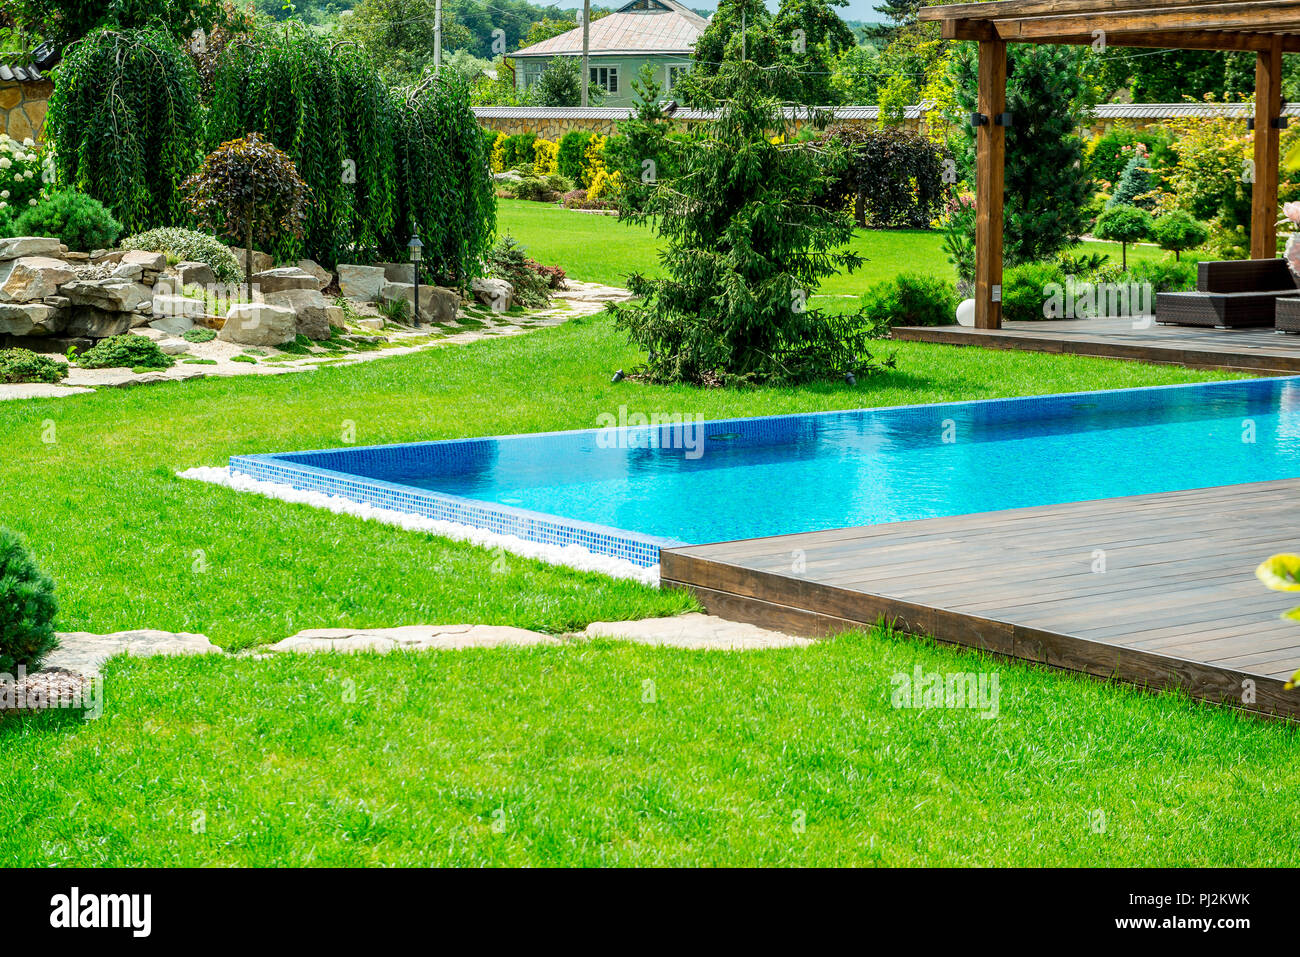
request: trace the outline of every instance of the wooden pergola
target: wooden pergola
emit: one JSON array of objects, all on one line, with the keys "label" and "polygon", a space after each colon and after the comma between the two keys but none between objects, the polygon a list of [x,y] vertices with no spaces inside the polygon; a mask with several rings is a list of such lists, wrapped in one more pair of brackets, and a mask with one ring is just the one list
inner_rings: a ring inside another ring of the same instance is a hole
[{"label": "wooden pergola", "polygon": [[976,327],[990,329],[1001,327],[1005,128],[1016,120],[1006,114],[1007,43],[1091,45],[1102,39],[1107,46],[1256,52],[1256,93],[1254,107],[1254,173],[1250,238],[1252,258],[1273,258],[1277,256],[1275,224],[1277,216],[1280,130],[1284,125],[1281,81],[1283,52],[1300,52],[1300,2],[1292,0],[998,0],[921,8],[920,20],[941,22],[943,38],[978,41],[978,107],[971,121],[977,125],[976,176]]}]

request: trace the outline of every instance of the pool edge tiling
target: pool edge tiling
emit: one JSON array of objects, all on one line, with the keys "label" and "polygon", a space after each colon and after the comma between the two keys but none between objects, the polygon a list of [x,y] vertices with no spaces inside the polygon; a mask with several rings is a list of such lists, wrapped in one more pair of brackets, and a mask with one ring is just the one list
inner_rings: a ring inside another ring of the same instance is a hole
[{"label": "pool edge tiling", "polygon": [[[307,453],[281,453],[230,457],[230,472],[259,480],[287,486],[302,491],[340,497],[358,503],[480,529],[542,545],[582,547],[597,555],[626,560],[644,569],[658,566],[660,549],[686,544],[676,540],[645,535],[500,504],[466,498],[306,464],[284,461],[287,454],[299,457],[340,451],[321,450]],[[406,445],[350,449],[358,453],[375,449],[396,450]]]}]

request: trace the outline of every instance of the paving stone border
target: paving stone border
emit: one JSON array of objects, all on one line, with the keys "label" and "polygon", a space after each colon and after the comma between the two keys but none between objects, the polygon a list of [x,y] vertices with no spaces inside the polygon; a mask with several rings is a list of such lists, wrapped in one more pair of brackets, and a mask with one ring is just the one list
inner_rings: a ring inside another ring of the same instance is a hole
[{"label": "paving stone border", "polygon": [[[592,623],[582,632],[558,636],[509,626],[462,624],[384,628],[341,628],[304,630],[256,652],[254,657],[265,658],[284,653],[380,653],[553,645],[596,639],[625,640],[648,645],[698,650],[738,651],[813,645],[814,639],[798,637],[694,612],[680,616],[633,621]],[[106,660],[121,653],[136,656],[226,654],[204,635],[144,629],[101,635],[82,632],[60,633],[60,646],[49,656],[41,670],[23,676],[19,689],[0,683],[0,712],[30,709],[7,706],[9,700],[50,702],[43,707],[79,698],[91,682],[96,681]]]}]

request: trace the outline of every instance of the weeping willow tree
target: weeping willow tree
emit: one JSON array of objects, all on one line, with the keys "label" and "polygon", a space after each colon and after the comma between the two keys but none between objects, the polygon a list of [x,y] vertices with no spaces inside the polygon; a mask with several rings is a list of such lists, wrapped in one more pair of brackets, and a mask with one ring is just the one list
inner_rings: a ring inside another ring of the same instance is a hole
[{"label": "weeping willow tree", "polygon": [[303,237],[281,234],[268,251],[282,261],[308,256],[332,267],[349,244],[351,164],[359,171],[373,155],[347,156],[343,84],[337,59],[327,44],[298,23],[262,29],[241,42],[232,43],[221,56],[214,79],[208,126],[208,148],[257,132],[289,156],[314,197]]},{"label": "weeping willow tree", "polygon": [[394,91],[391,101],[395,116],[394,129],[399,184],[396,223],[398,230],[383,251],[392,258],[401,255],[410,232],[418,232],[425,244],[425,262],[437,281],[464,285],[482,271],[481,258],[490,245],[495,226],[496,200],[482,137],[472,111],[469,90],[463,80],[450,76],[431,78],[413,89]]},{"label": "weeping willow tree", "polygon": [[347,213],[346,229],[356,258],[390,247],[397,227],[396,195],[399,185],[395,148],[394,113],[388,88],[380,78],[369,58],[356,47],[346,44],[337,46],[345,152],[351,163],[345,160],[344,178],[351,191],[351,200]]},{"label": "weeping willow tree", "polygon": [[159,27],[125,30],[106,27],[93,31],[67,48],[48,107],[46,130],[54,148],[57,184],[88,194],[103,203],[130,233],[190,222],[178,187],[195,170],[201,157],[202,131],[198,78],[194,65],[172,37]]}]

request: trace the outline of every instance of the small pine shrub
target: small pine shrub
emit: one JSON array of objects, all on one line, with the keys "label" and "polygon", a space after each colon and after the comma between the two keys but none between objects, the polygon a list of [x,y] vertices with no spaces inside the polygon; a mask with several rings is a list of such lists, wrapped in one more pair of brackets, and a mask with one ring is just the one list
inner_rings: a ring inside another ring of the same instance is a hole
[{"label": "small pine shrub", "polygon": [[124,249],[163,253],[170,259],[176,256],[176,261],[203,262],[211,268],[219,281],[226,283],[238,282],[242,276],[237,259],[228,247],[215,237],[199,231],[179,228],[159,228],[136,234],[123,239],[120,245]]},{"label": "small pine shrub", "polygon": [[1022,264],[1008,269],[1004,275],[1002,294],[1002,315],[1005,320],[1042,320],[1046,318],[1044,308],[1051,296],[1050,286],[1058,286],[1064,289],[1067,279],[1065,272],[1057,262],[1036,262]]},{"label": "small pine shrub", "polygon": [[182,338],[186,341],[192,343],[204,343],[209,342],[216,338],[216,332],[209,328],[196,326],[182,334]]},{"label": "small pine shrub", "polygon": [[1195,288],[1197,276],[1197,267],[1193,263],[1151,261],[1149,262],[1138,262],[1129,270],[1128,277],[1129,281],[1141,284],[1151,284],[1155,293],[1189,291]]},{"label": "small pine shrub", "polygon": [[1108,209],[1117,206],[1135,206],[1149,210],[1154,206],[1154,199],[1148,195],[1155,187],[1154,179],[1149,160],[1144,150],[1136,150],[1123,169],[1107,204]]},{"label": "small pine shrub", "polygon": [[55,237],[73,250],[87,251],[110,248],[115,244],[123,229],[122,224],[96,199],[76,191],[68,190],[53,193],[48,198],[23,212],[13,224],[14,234],[21,235]]},{"label": "small pine shrub", "polygon": [[53,582],[36,565],[25,546],[16,534],[6,528],[0,528],[0,672],[13,676],[18,668],[35,669],[57,647],[58,641],[53,629],[57,608]]},{"label": "small pine shrub", "polygon": [[174,358],[162,352],[155,341],[143,336],[128,334],[103,339],[89,350],[77,358],[78,365],[85,369],[106,368],[130,368],[134,370],[155,370],[171,368],[174,364]]},{"label": "small pine shrub", "polygon": [[951,283],[931,276],[913,273],[901,273],[894,277],[874,284],[863,297],[863,313],[873,325],[886,330],[894,326],[934,326],[954,323],[957,300],[955,289]]},{"label": "small pine shrub", "polygon": [[40,383],[55,384],[67,376],[67,365],[60,360],[23,349],[0,350],[0,383],[10,384],[21,383]]}]

